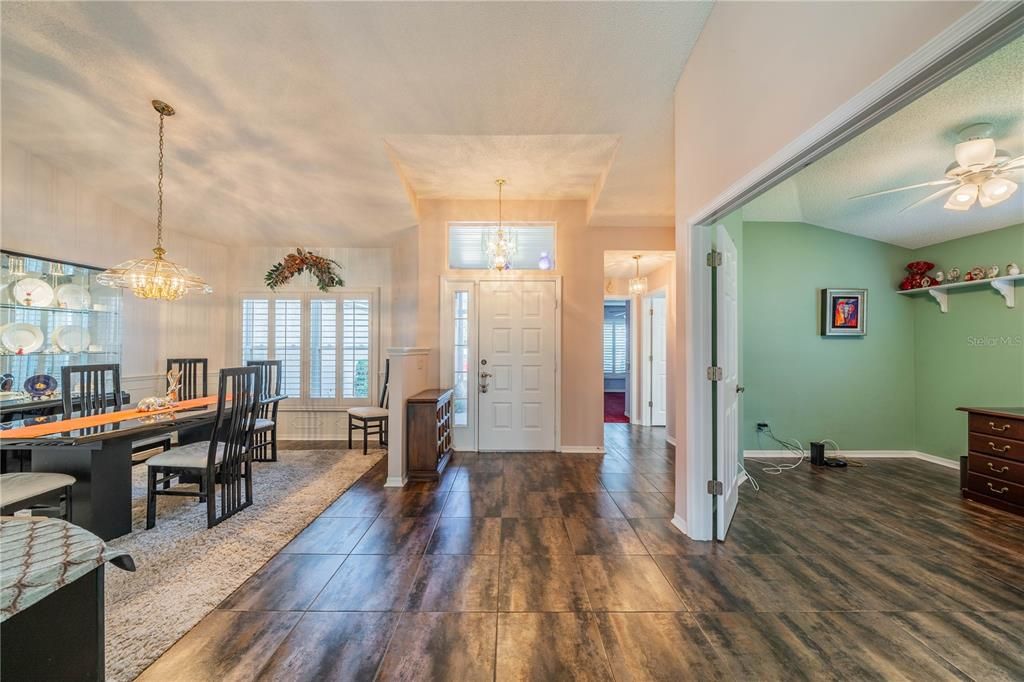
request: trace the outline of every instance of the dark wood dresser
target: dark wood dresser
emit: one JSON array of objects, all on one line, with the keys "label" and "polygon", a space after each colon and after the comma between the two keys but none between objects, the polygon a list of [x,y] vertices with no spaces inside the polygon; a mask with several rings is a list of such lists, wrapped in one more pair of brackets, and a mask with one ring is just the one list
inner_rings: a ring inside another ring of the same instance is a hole
[{"label": "dark wood dresser", "polygon": [[1024,515],[1024,408],[968,408],[962,407],[958,410],[968,412],[968,463],[966,479],[962,493],[967,499],[1020,515]]},{"label": "dark wood dresser", "polygon": [[437,480],[449,462],[452,452],[452,403],[453,389],[428,389],[409,398],[407,402],[406,447],[409,480]]}]

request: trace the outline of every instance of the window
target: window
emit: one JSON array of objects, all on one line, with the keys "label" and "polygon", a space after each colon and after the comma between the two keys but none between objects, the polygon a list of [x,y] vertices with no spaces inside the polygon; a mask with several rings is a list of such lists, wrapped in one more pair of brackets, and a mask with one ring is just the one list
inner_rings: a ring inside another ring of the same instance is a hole
[{"label": "window", "polygon": [[369,311],[370,303],[368,299],[352,299],[344,301],[342,367],[342,395],[346,398],[365,398],[369,396],[370,330]]},{"label": "window", "polygon": [[347,293],[334,295],[315,294],[283,297],[243,297],[241,304],[241,360],[282,359],[282,391],[291,398],[323,405],[333,403],[340,406],[371,404],[375,383],[376,342],[375,295],[367,293]]},{"label": "window", "polygon": [[608,312],[604,321],[603,341],[604,349],[604,374],[623,374],[627,372],[627,331],[624,307],[618,317],[610,317]]},{"label": "window", "polygon": [[468,305],[469,291],[462,290],[453,293],[453,318],[454,324],[453,347],[454,356],[453,361],[454,386],[453,421],[453,426],[466,426],[468,422],[469,349],[469,318]]},{"label": "window", "polygon": [[[512,270],[549,270],[554,268],[556,231],[553,224],[513,224],[503,226],[516,244],[516,253],[512,259]],[[488,269],[486,250],[487,242],[497,228],[497,223],[452,223],[448,229],[448,264],[450,269]]]}]

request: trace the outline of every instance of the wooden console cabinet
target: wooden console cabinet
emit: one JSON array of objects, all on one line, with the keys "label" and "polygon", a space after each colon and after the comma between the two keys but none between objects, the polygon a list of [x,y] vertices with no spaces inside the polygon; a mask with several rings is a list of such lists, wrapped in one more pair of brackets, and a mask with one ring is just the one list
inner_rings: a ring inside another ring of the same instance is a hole
[{"label": "wooden console cabinet", "polygon": [[452,452],[452,403],[453,389],[428,389],[409,398],[407,404],[406,444],[408,476],[410,480],[437,480],[449,462]]},{"label": "wooden console cabinet", "polygon": [[1024,408],[962,408],[958,410],[968,412],[968,463],[965,487],[962,492],[965,498],[1019,515],[1024,515]]}]

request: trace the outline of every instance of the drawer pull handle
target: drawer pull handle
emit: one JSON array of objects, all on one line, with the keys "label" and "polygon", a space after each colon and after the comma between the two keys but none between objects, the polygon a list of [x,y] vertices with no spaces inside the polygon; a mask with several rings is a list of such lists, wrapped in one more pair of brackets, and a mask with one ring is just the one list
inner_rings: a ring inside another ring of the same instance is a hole
[{"label": "drawer pull handle", "polygon": [[995,452],[1006,452],[1010,450],[1012,446],[1010,445],[1006,445],[1001,448],[997,447],[993,442],[989,441],[988,444],[991,450]]},{"label": "drawer pull handle", "polygon": [[1011,428],[1011,424],[1005,424],[1001,426],[997,427],[994,422],[990,421],[989,424],[990,428],[994,431],[1003,432]]},{"label": "drawer pull handle", "polygon": [[995,468],[991,462],[987,462],[989,469],[997,473],[1004,473],[1009,471],[1009,467],[1005,465],[998,469]]},{"label": "drawer pull handle", "polygon": [[990,490],[991,491],[1001,495],[1006,493],[1010,490],[1004,486],[997,490],[990,482],[987,482],[987,485]]}]

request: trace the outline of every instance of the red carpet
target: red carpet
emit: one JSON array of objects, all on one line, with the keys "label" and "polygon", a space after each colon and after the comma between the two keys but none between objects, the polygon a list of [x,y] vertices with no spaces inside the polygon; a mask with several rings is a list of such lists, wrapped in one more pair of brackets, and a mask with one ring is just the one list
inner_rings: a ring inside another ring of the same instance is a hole
[{"label": "red carpet", "polygon": [[629,423],[629,418],[625,416],[624,412],[625,408],[625,394],[620,392],[604,392],[604,423]]}]

